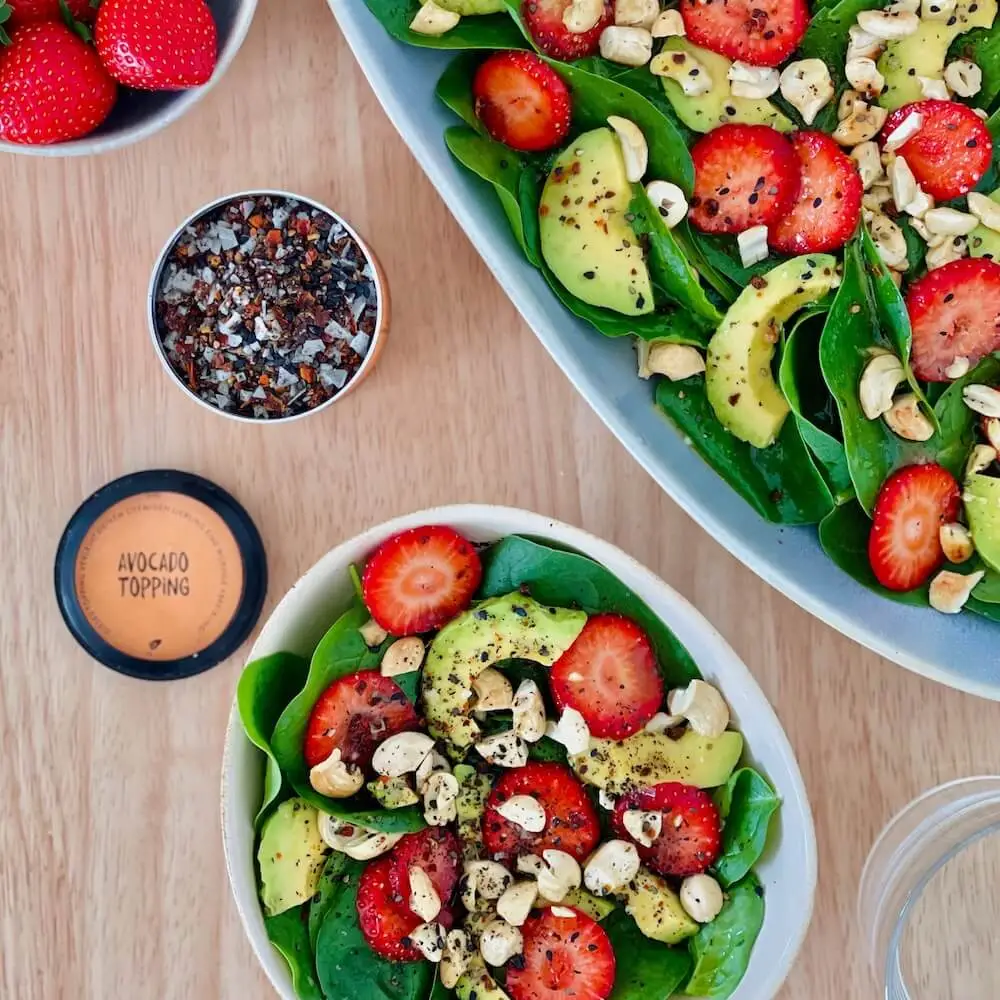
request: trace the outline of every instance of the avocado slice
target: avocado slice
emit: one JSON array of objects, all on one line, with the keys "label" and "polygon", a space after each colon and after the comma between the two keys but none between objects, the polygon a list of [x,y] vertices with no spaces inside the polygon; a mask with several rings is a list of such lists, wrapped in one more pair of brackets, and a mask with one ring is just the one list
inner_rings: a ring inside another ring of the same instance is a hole
[{"label": "avocado slice", "polygon": [[835,258],[828,254],[810,254],[784,261],[764,275],[753,278],[729,309],[709,343],[706,361],[706,395],[719,421],[736,437],[758,448],[765,448],[775,441],[789,412],[789,405],[775,382],[771,365],[782,324],[800,308],[820,298],[838,283]]},{"label": "avocado slice", "polygon": [[620,795],[638,787],[648,787],[662,782],[677,781],[703,788],[718,787],[726,782],[739,760],[743,749],[743,737],[739,732],[727,731],[717,738],[707,739],[689,729],[676,740],[663,733],[640,732],[624,740],[592,739],[590,751],[569,758],[572,767],[584,783],[602,788],[612,795]]},{"label": "avocado slice", "polygon": [[737,97],[732,94],[728,74],[733,62],[726,57],[695,45],[682,36],[672,36],[665,40],[662,52],[687,52],[703,65],[712,82],[711,91],[698,97],[685,95],[679,82],[667,76],[660,77],[666,95],[679,119],[693,131],[707,133],[721,124],[732,123],[768,125],[780,131],[791,131],[796,126],[767,98],[760,99]]},{"label": "avocado slice", "polygon": [[613,900],[595,895],[580,887],[570,890],[559,904],[554,904],[539,895],[533,907],[539,909],[546,909],[553,905],[559,905],[574,908],[595,920],[599,922],[608,916],[616,908]]},{"label": "avocado slice", "polygon": [[486,969],[485,964],[475,959],[469,969],[464,973],[455,986],[455,990],[458,1000],[511,1000],[508,995],[493,978]]},{"label": "avocado slice", "polygon": [[481,671],[501,661],[516,658],[532,660],[544,666],[551,666],[580,634],[587,619],[586,612],[543,606],[519,591],[487,600],[457,616],[440,630],[430,645],[421,678],[424,712],[430,733],[460,749],[470,746],[480,735],[479,725],[471,718],[472,682]]},{"label": "avocado slice", "polygon": [[923,98],[919,77],[942,80],[949,48],[958,36],[975,28],[991,28],[997,13],[997,0],[959,0],[953,12],[945,19],[921,19],[918,31],[904,38],[890,41],[878,62],[878,68],[885,78],[885,87],[879,98],[880,105],[890,111]]},{"label": "avocado slice", "polygon": [[[969,234],[968,241],[969,252],[971,257],[985,257],[1000,263],[1000,233],[980,224]],[[1000,187],[988,196],[992,200],[1000,204]]]},{"label": "avocado slice", "polygon": [[640,242],[626,218],[633,194],[619,141],[610,128],[599,128],[578,136],[557,158],[543,188],[539,209],[541,252],[549,268],[566,289],[584,302],[633,317],[654,311],[652,284]]},{"label": "avocado slice", "polygon": [[642,867],[637,876],[622,892],[626,911],[635,921],[642,934],[651,939],[670,945],[675,945],[695,935],[700,927],[682,908],[679,896],[664,879]]},{"label": "avocado slice", "polygon": [[453,772],[459,783],[459,790],[456,804],[458,825],[458,833],[466,859],[472,860],[481,856],[483,843],[482,838],[482,819],[491,787],[491,782],[488,776],[477,772],[475,768],[464,764],[455,765]]},{"label": "avocado slice", "polygon": [[386,809],[391,810],[401,808],[418,803],[420,799],[405,777],[392,777],[380,776],[367,784],[367,788],[374,798]]},{"label": "avocado slice", "polygon": [[1000,479],[974,472],[965,479],[963,495],[965,510],[976,551],[986,564],[994,570],[1000,570]]},{"label": "avocado slice", "polygon": [[434,0],[438,5],[444,9],[463,16],[485,15],[499,12],[505,9],[505,0]]},{"label": "avocado slice", "polygon": [[301,798],[292,798],[280,804],[263,825],[258,853],[258,860],[261,876],[261,898],[266,912],[270,917],[279,914],[310,899],[315,893],[328,854],[330,850],[319,834],[317,809]]}]

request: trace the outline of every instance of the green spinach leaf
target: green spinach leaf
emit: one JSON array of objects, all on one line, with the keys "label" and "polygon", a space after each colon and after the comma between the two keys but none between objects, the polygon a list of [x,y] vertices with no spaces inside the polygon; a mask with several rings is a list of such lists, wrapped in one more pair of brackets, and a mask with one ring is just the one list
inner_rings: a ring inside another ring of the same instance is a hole
[{"label": "green spinach leaf", "polygon": [[557,606],[578,607],[591,614],[614,612],[625,615],[637,622],[651,638],[663,676],[673,687],[700,676],[696,664],[687,650],[674,634],[640,598],[600,564],[576,553],[554,549],[519,536],[507,536],[483,554],[483,574],[479,596],[485,598],[498,596],[515,591],[523,585],[538,602]]},{"label": "green spinach leaf", "polygon": [[618,959],[614,985],[608,1000],[667,1000],[677,992],[691,970],[691,957],[685,949],[671,947],[645,937],[632,919],[620,908],[613,911],[602,923]]},{"label": "green spinach leaf", "polygon": [[727,901],[718,917],[710,923],[703,926],[689,944],[694,966],[692,974],[684,988],[685,993],[692,996],[723,1000],[732,995],[746,972],[753,946],[760,931],[764,917],[763,889],[755,876],[751,874],[729,888]]},{"label": "green spinach leaf", "polygon": [[308,905],[308,935],[313,954],[315,954],[320,927],[336,897],[341,889],[345,866],[348,860],[347,856],[334,850],[328,857],[319,881],[316,893]]},{"label": "green spinach leaf", "polygon": [[931,440],[935,447],[935,460],[950,471],[960,482],[963,478],[964,466],[975,441],[975,430],[979,417],[965,405],[962,395],[964,387],[969,384],[982,383],[993,385],[1000,379],[1000,354],[991,354],[982,359],[977,366],[960,378],[952,381],[938,399],[934,408],[941,432]]},{"label": "green spinach leaf", "polygon": [[366,6],[391,36],[402,42],[419,47],[450,49],[517,49],[527,47],[518,25],[503,13],[463,18],[455,28],[440,36],[423,35],[410,30],[409,25],[420,6],[419,0],[365,0]]},{"label": "green spinach leaf", "polygon": [[[986,29],[977,29],[958,36],[953,43],[948,54],[948,61],[958,58],[963,58],[975,63],[982,70],[982,86],[972,99],[965,99],[974,106],[991,110],[1000,94],[1000,25],[995,23],[993,27]],[[954,100],[963,100],[959,96]]]},{"label": "green spinach leaf", "polygon": [[263,799],[254,822],[258,826],[269,808],[279,796],[282,784],[282,771],[271,747],[270,741],[279,717],[296,693],[301,690],[308,673],[308,663],[302,658],[292,653],[280,652],[251,662],[242,673],[237,687],[237,705],[243,727],[248,739],[265,754],[266,763]]},{"label": "green spinach leaf", "polygon": [[306,903],[274,916],[264,918],[265,928],[272,945],[282,954],[289,968],[295,993],[302,1000],[324,1000],[316,975],[314,957],[307,928]]},{"label": "green spinach leaf", "polygon": [[483,53],[473,51],[459,54],[452,59],[438,80],[435,91],[436,97],[469,126],[482,134],[486,134],[475,112],[472,90],[472,81],[478,67],[483,59]]},{"label": "green spinach leaf", "polygon": [[770,819],[780,806],[780,800],[766,779],[752,768],[743,768],[736,771],[715,795],[724,821],[721,852],[714,866],[715,876],[723,887],[727,888],[745,877],[760,858],[765,850]]},{"label": "green spinach leaf", "polygon": [[986,569],[986,574],[973,591],[973,598],[985,604],[1000,604],[1000,573],[985,567],[979,567]]}]

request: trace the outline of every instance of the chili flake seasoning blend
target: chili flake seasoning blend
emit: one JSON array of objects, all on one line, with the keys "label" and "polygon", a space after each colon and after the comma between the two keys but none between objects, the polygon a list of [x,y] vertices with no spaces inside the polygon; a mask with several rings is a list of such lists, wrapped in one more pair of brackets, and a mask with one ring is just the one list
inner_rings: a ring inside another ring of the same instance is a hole
[{"label": "chili flake seasoning blend", "polygon": [[214,208],[187,226],[168,252],[155,295],[156,332],[165,356],[178,378],[203,401],[222,410],[247,418],[282,419],[312,410],[336,396],[358,373],[376,335],[379,311],[378,292],[373,263],[355,238],[328,212],[282,195],[244,196]]}]

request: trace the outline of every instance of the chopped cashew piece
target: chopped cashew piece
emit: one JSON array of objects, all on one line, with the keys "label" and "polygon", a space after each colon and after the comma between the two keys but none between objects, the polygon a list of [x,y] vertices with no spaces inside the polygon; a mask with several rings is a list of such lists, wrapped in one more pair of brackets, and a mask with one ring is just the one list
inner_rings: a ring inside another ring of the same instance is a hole
[{"label": "chopped cashew piece", "polygon": [[841,145],[852,147],[862,142],[873,139],[881,129],[885,122],[888,112],[883,108],[877,105],[870,105],[858,99],[851,114],[840,122],[832,134],[832,138]]},{"label": "chopped cashew piece", "polygon": [[490,861],[474,860],[465,863],[461,891],[461,900],[466,909],[471,913],[477,909],[479,899],[490,901],[499,899],[510,884],[513,877],[505,867],[497,862]]},{"label": "chopped cashew piece", "polygon": [[838,121],[842,121],[850,117],[853,113],[861,96],[858,92],[852,89],[849,89],[844,91],[838,104]]},{"label": "chopped cashew piece", "polygon": [[507,710],[511,709],[513,702],[513,689],[509,680],[499,671],[493,668],[487,668],[479,673],[477,677],[472,681],[472,689],[475,699],[473,706],[474,711],[485,712]]},{"label": "chopped cashew piece", "polygon": [[780,75],[777,69],[755,66],[739,61],[734,61],[728,71],[728,78],[730,82],[730,89],[733,96],[755,99],[769,97],[779,90],[780,82]]},{"label": "chopped cashew piece", "polygon": [[644,28],[613,25],[604,29],[600,37],[599,48],[602,57],[618,64],[633,66],[644,66],[651,60],[653,36]]},{"label": "chopped cashew piece", "polygon": [[347,798],[359,791],[364,783],[364,775],[361,769],[352,764],[345,763],[341,757],[341,749],[335,748],[327,759],[311,768],[309,775],[310,784],[315,791],[330,798],[338,799]]},{"label": "chopped cashew piece", "polygon": [[384,629],[373,619],[369,619],[359,630],[367,646],[374,648],[380,646],[388,637],[389,633]]},{"label": "chopped cashew piece", "polygon": [[883,152],[890,153],[901,147],[918,133],[924,125],[924,115],[918,112],[910,112],[896,128],[886,137],[883,147]]},{"label": "chopped cashew piece", "polygon": [[441,900],[435,886],[426,872],[420,866],[409,866],[408,875],[410,892],[408,904],[411,911],[425,922],[434,921],[441,909]]},{"label": "chopped cashew piece", "polygon": [[511,925],[519,927],[524,924],[538,896],[538,887],[536,882],[530,881],[519,881],[512,884],[506,889],[498,900],[496,906],[497,914]]},{"label": "chopped cashew piece", "polygon": [[925,257],[925,264],[928,270],[933,270],[946,264],[964,257],[969,249],[965,237],[957,237],[946,238],[934,237],[942,242],[931,242]]},{"label": "chopped cashew piece", "polygon": [[850,155],[855,161],[866,192],[883,173],[878,146],[874,141],[867,141],[858,145],[851,151]]},{"label": "chopped cashew piece", "polygon": [[578,754],[586,752],[590,746],[590,735],[589,728],[582,714],[574,708],[568,706],[562,713],[557,723],[549,722],[546,726],[545,735],[564,746],[569,754]]},{"label": "chopped cashew piece", "polygon": [[955,522],[940,525],[939,536],[943,552],[948,561],[955,564],[960,564],[971,558],[974,553],[974,548],[969,530],[962,524]]},{"label": "chopped cashew piece", "polygon": [[888,170],[893,200],[898,209],[911,203],[917,194],[918,186],[911,169],[903,156],[896,156]]},{"label": "chopped cashew piece", "polygon": [[615,24],[620,26],[639,27],[649,30],[660,15],[660,7],[659,0],[615,0]]},{"label": "chopped cashew piece", "polygon": [[364,828],[321,812],[318,827],[321,838],[331,848],[355,860],[364,861],[370,860],[383,854],[392,849],[402,838],[403,834],[389,834]]},{"label": "chopped cashew piece", "polygon": [[898,268],[906,264],[907,258],[907,248],[904,234],[901,228],[887,216],[881,213],[874,213],[869,223],[872,238],[881,259],[890,268]]},{"label": "chopped cashew piece", "polygon": [[905,440],[920,441],[930,440],[934,433],[934,426],[920,408],[918,397],[911,392],[898,397],[890,408],[882,417],[892,432]]},{"label": "chopped cashew piece", "polygon": [[644,727],[645,731],[653,733],[663,733],[685,723],[684,717],[679,715],[671,715],[664,712],[658,712],[648,721]]},{"label": "chopped cashew piece", "polygon": [[433,750],[423,760],[415,772],[415,789],[422,797],[425,793],[427,782],[434,773],[451,771],[450,765],[444,756]]},{"label": "chopped cashew piece", "polygon": [[434,747],[434,739],[425,733],[413,732],[402,732],[389,737],[376,748],[372,760],[373,769],[380,774],[392,777],[399,777],[409,773],[415,772]]},{"label": "chopped cashew piece", "polygon": [[834,98],[835,90],[826,64],[821,59],[806,59],[790,63],[780,74],[780,89],[782,96],[798,110],[806,124],[812,124],[819,111]]},{"label": "chopped cashew piece", "polygon": [[646,185],[646,195],[662,217],[667,228],[673,228],[686,218],[688,211],[688,204],[683,192],[677,185],[667,181],[655,180]]},{"label": "chopped cashew piece", "polygon": [[549,908],[551,914],[554,916],[565,919],[576,918],[576,913],[572,908],[554,905]]},{"label": "chopped cashew piece", "polygon": [[496,919],[489,922],[482,931],[479,942],[480,953],[484,961],[489,965],[497,967],[501,966],[523,951],[523,938],[520,930],[502,919]]},{"label": "chopped cashew piece", "polygon": [[475,744],[475,749],[488,762],[504,768],[523,767],[528,761],[528,751],[527,744],[512,729],[486,738]]},{"label": "chopped cashew piece", "polygon": [[589,858],[584,869],[584,886],[595,895],[604,896],[620,890],[635,878],[639,871],[640,861],[635,845],[625,840],[611,840],[602,844]]},{"label": "chopped cashew piece", "polygon": [[663,11],[654,22],[650,29],[653,38],[661,38],[675,36],[685,36],[686,32],[682,16],[678,9],[669,9]]},{"label": "chopped cashew piece", "polygon": [[467,931],[460,929],[454,929],[447,932],[445,939],[445,946],[439,969],[439,977],[442,985],[448,989],[454,989],[458,981],[468,968],[474,953]]},{"label": "chopped cashew piece", "polygon": [[877,59],[883,48],[884,44],[883,40],[865,31],[856,24],[849,27],[849,43],[846,56],[847,61],[857,58],[864,58]]},{"label": "chopped cashew piece", "polygon": [[520,684],[514,696],[512,707],[513,729],[516,735],[526,742],[535,743],[545,735],[546,722],[544,701],[539,686],[534,680],[525,679]]},{"label": "chopped cashew piece", "polygon": [[934,208],[935,203],[933,198],[925,193],[919,186],[915,197],[909,204],[899,207],[913,219],[917,219],[922,220],[928,211]]},{"label": "chopped cashew piece", "polygon": [[768,242],[768,230],[766,225],[756,225],[738,234],[737,241],[742,264],[747,267],[766,259],[769,253]]},{"label": "chopped cashew piece", "polygon": [[576,860],[566,852],[554,849],[544,849],[542,858],[532,855],[522,855],[517,862],[518,870],[535,878],[540,895],[551,902],[561,902],[570,891],[581,886],[581,870]]},{"label": "chopped cashew piece", "polygon": [[700,96],[709,92],[714,84],[706,67],[690,53],[673,50],[663,50],[650,63],[650,72],[658,76],[671,78],[678,82],[684,94],[690,96]]},{"label": "chopped cashew piece", "polygon": [[956,614],[960,612],[975,588],[985,575],[985,571],[979,571],[969,574],[962,574],[942,569],[932,580],[929,589],[929,603],[937,611],[948,614]]},{"label": "chopped cashew piece", "polygon": [[962,391],[963,400],[968,408],[987,417],[994,418],[1000,418],[1000,392],[995,388],[986,385],[973,383],[965,386]]},{"label": "chopped cashew piece", "polygon": [[383,657],[381,665],[381,674],[386,677],[394,677],[399,675],[413,672],[419,669],[423,662],[425,654],[425,647],[422,639],[416,636],[412,636],[398,639],[389,646]]},{"label": "chopped cashew piece", "polygon": [[885,79],[878,69],[874,60],[866,57],[856,57],[847,61],[845,68],[845,75],[852,88],[870,98],[877,97],[885,87]]},{"label": "chopped cashew piece", "polygon": [[645,341],[640,339],[638,344],[639,364],[639,377],[648,378],[655,374],[663,375],[673,381],[679,381],[703,373],[705,369],[705,361],[703,355],[694,346],[677,344],[663,341]]},{"label": "chopped cashew piece", "polygon": [[683,716],[688,722],[692,730],[699,735],[709,738],[717,738],[726,730],[730,719],[730,710],[718,689],[702,680],[692,680],[686,688],[672,690],[668,696],[668,709],[671,714]]},{"label": "chopped cashew piece", "polygon": [[421,7],[409,24],[409,29],[413,32],[427,36],[441,36],[456,27],[461,19],[460,15],[439,6],[431,0],[427,0]]},{"label": "chopped cashew piece", "polygon": [[623,824],[626,830],[635,841],[645,847],[651,847],[655,840],[659,837],[662,830],[663,814],[656,811],[646,811],[635,809],[625,810],[623,817]]},{"label": "chopped cashew piece", "polygon": [[970,362],[968,357],[964,356],[957,356],[949,366],[944,371],[945,375],[950,379],[956,379],[965,375],[970,370]]},{"label": "chopped cashew piece", "polygon": [[937,207],[926,212],[923,218],[924,225],[933,235],[942,236],[960,236],[969,234],[979,223],[977,216],[948,207]]},{"label": "chopped cashew piece", "polygon": [[642,130],[633,122],[629,119],[615,115],[610,115],[606,120],[617,136],[621,147],[626,168],[626,178],[631,183],[637,183],[641,181],[646,172],[648,165],[648,146]]},{"label": "chopped cashew piece", "polygon": [[983,422],[985,426],[985,432],[987,439],[995,451],[1000,445],[1000,419],[996,418],[986,418]]},{"label": "chopped cashew piece", "polygon": [[429,826],[444,826],[457,819],[457,801],[459,790],[458,780],[449,772],[440,771],[432,774],[426,781],[424,795],[424,818]]},{"label": "chopped cashew piece", "polygon": [[436,964],[442,960],[446,940],[444,927],[439,923],[424,922],[409,932],[407,936],[413,944],[427,960]]},{"label": "chopped cashew piece", "polygon": [[991,198],[977,192],[968,192],[967,199],[969,210],[985,227],[1000,233],[1000,205]]},{"label": "chopped cashew piece", "polygon": [[574,0],[564,9],[562,17],[564,26],[571,34],[584,34],[595,28],[604,16],[605,10],[605,0]]},{"label": "chopped cashew piece", "polygon": [[705,874],[686,877],[681,886],[680,895],[681,904],[687,914],[698,923],[710,923],[722,910],[724,899],[720,885],[712,876]]},{"label": "chopped cashew piece", "polygon": [[921,92],[921,96],[926,99],[951,100],[951,94],[943,79],[918,76]]},{"label": "chopped cashew piece", "polygon": [[979,66],[967,59],[957,59],[946,66],[944,72],[944,79],[949,89],[959,96],[968,98],[977,94],[982,86],[982,72]]},{"label": "chopped cashew piece", "polygon": [[915,33],[919,29],[920,21],[916,13],[905,11],[881,10],[865,10],[858,13],[857,22],[860,29],[870,35],[886,41],[903,38]]},{"label": "chopped cashew piece", "polygon": [[970,476],[985,471],[993,462],[997,460],[998,454],[996,449],[987,445],[975,445],[967,461],[965,469],[965,475]]},{"label": "chopped cashew piece", "polygon": [[509,822],[530,833],[539,833],[544,830],[546,823],[546,816],[544,808],[538,800],[530,795],[514,795],[496,807],[496,812]]}]

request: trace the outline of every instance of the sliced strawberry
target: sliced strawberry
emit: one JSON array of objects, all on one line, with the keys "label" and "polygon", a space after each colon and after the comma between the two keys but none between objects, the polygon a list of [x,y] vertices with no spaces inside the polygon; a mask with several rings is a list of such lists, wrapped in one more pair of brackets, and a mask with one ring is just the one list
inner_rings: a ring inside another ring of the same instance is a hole
[{"label": "sliced strawberry", "polygon": [[880,585],[895,591],[908,591],[920,586],[943,564],[944,556],[939,535],[941,525],[955,520],[960,510],[960,492],[957,482],[949,472],[937,464],[930,463],[904,467],[891,475],[882,486],[875,505],[868,549],[871,567]]},{"label": "sliced strawberry", "polygon": [[409,942],[408,936],[422,921],[420,917],[410,911],[405,898],[393,890],[389,875],[392,864],[391,856],[383,856],[370,863],[361,874],[358,887],[357,906],[359,925],[368,944],[379,956],[396,961],[418,961],[423,959],[423,954]]},{"label": "sliced strawberry", "polygon": [[953,261],[930,271],[911,285],[905,298],[912,329],[911,365],[918,378],[935,382],[951,381],[946,372],[958,357],[965,357],[972,368],[986,355],[1000,348],[1000,264],[985,258],[970,258]]},{"label": "sliced strawberry", "polygon": [[493,138],[514,149],[525,151],[543,151],[559,145],[568,134],[571,120],[571,98],[567,86],[555,71],[533,52],[498,52],[486,59],[478,69],[473,82],[475,112]]},{"label": "sliced strawberry", "polygon": [[607,934],[600,925],[588,916],[575,910],[569,915],[558,915],[549,907],[526,920],[522,928],[523,954],[507,967],[506,990],[514,1000],[606,1000],[614,985],[616,964],[615,954]]},{"label": "sliced strawberry", "polygon": [[682,0],[680,8],[687,36],[695,44],[733,59],[759,66],[775,67],[783,62],[794,52],[808,27],[809,13],[805,0]]},{"label": "sliced strawberry", "polygon": [[614,21],[614,9],[612,0],[604,0],[604,14],[594,27],[588,31],[579,34],[569,31],[563,19],[564,13],[572,4],[574,0],[523,0],[521,10],[522,18],[538,48],[551,57],[562,60],[573,60],[597,54],[601,32]]},{"label": "sliced strawberry", "polygon": [[448,828],[430,827],[415,833],[405,835],[391,852],[392,864],[389,875],[393,891],[408,900],[410,892],[409,872],[411,867],[421,868],[431,880],[441,900],[447,905],[458,881],[462,859],[461,845],[456,835]]},{"label": "sliced strawberry", "polygon": [[402,690],[392,679],[384,677],[377,671],[363,671],[338,678],[320,695],[309,717],[303,748],[304,759],[310,768],[327,759],[335,748],[340,748],[343,761],[363,768],[369,766],[375,747],[389,736],[402,731],[415,729],[419,722],[418,715]]},{"label": "sliced strawberry", "polygon": [[800,184],[797,198],[788,211],[770,227],[769,242],[774,249],[787,254],[799,254],[829,251],[843,246],[856,230],[860,218],[863,192],[863,184],[855,161],[845,154],[831,137],[817,131],[803,131],[791,135],[790,139],[799,162]]},{"label": "sliced strawberry", "polygon": [[552,667],[550,677],[552,695],[559,709],[574,708],[584,717],[592,735],[604,738],[623,739],[639,731],[657,712],[663,699],[663,685],[654,650],[647,636],[636,623],[620,615],[604,614],[591,617],[577,638]]},{"label": "sliced strawberry", "polygon": [[[544,849],[559,849],[581,861],[587,857],[597,844],[600,833],[596,812],[581,783],[566,766],[548,762],[530,762],[525,766],[505,771],[489,794],[482,824],[484,843],[489,854],[497,860],[510,861],[523,854],[541,854]],[[547,823],[540,833],[529,833],[520,826],[508,821],[495,810],[514,795],[532,795],[544,808]]]},{"label": "sliced strawberry", "polygon": [[407,530],[383,542],[368,561],[363,574],[362,587],[365,603],[377,623],[393,635],[407,636],[438,628],[468,606],[481,578],[482,570],[479,558],[471,543],[453,529],[443,526],[428,526]]},{"label": "sliced strawberry", "polygon": [[718,809],[710,796],[703,790],[680,783],[664,783],[647,788],[635,790],[617,801],[612,821],[615,829],[622,839],[632,840],[624,825],[624,814],[628,809],[662,813],[661,832],[650,847],[635,843],[640,857],[651,869],[665,875],[684,877],[705,872],[718,857],[721,844],[721,824]]},{"label": "sliced strawberry", "polygon": [[695,185],[690,214],[691,221],[702,231],[712,233],[738,233],[758,224],[769,225],[785,213],[794,201],[799,187],[799,169],[797,157],[788,139],[768,125],[724,124],[699,139],[691,150],[695,168]]},{"label": "sliced strawberry", "polygon": [[920,187],[937,200],[949,200],[963,195],[972,190],[991,165],[992,141],[986,125],[970,107],[952,101],[924,100],[900,107],[889,115],[882,129],[880,138],[883,144],[911,113],[923,116],[922,125],[915,135],[896,150],[897,155],[904,157]]}]

